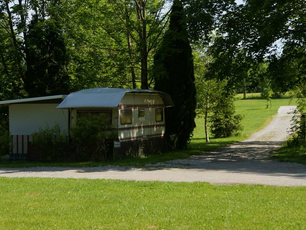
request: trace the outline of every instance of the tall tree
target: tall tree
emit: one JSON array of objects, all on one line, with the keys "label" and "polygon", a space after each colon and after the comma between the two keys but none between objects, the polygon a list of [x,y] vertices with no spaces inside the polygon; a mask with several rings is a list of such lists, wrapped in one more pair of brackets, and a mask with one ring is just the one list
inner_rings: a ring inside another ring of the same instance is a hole
[{"label": "tall tree", "polygon": [[[214,17],[213,24],[214,31],[210,45],[210,51],[215,60],[211,66],[212,72],[220,78],[228,80],[229,84],[233,86],[238,82],[248,81],[248,72],[250,68],[266,61],[272,64],[271,68],[268,68],[269,75],[275,90],[288,90],[288,87],[294,86],[299,81],[300,77],[293,77],[291,71],[276,71],[280,68],[284,68],[283,63],[287,63],[294,59],[296,63],[302,63],[304,58],[302,54],[306,55],[305,50],[306,45],[305,38],[305,32],[306,2],[302,0],[245,0],[243,4],[238,6],[234,0],[224,1],[215,1],[212,13]],[[191,0],[190,5],[195,18],[199,17],[209,9],[209,1]],[[198,19],[199,24],[189,24],[189,31],[197,31],[204,22]],[[201,40],[201,37],[194,36],[197,40]],[[299,70],[304,65],[299,65]],[[199,5],[195,8],[191,6]],[[200,31],[206,31],[201,28]],[[296,83],[292,81],[295,78]],[[301,74],[298,75],[303,78]]]},{"label": "tall tree", "polygon": [[[63,67],[67,64],[67,58],[65,54],[65,43],[63,37],[63,29],[59,21],[59,14],[58,12],[62,5],[62,1],[46,0],[32,0],[34,1],[22,0],[15,1],[7,0],[0,0],[0,10],[1,27],[5,29],[9,39],[5,39],[6,43],[10,43],[12,47],[6,48],[1,55],[2,65],[5,70],[5,76],[10,76],[15,89],[18,93],[14,97],[35,96],[58,93],[68,93],[68,87],[66,87],[69,82],[69,78]],[[66,81],[58,80],[61,78],[66,78]],[[8,60],[4,57],[11,56]],[[9,59],[12,59],[8,64]]]},{"label": "tall tree", "polygon": [[34,15],[31,23],[29,26],[26,36],[26,44],[27,48],[26,52],[27,56],[27,69],[23,78],[25,89],[30,97],[40,96],[44,95],[65,94],[69,93],[69,84],[70,80],[67,71],[68,57],[66,53],[66,48],[62,33],[61,27],[55,19],[51,18],[48,19],[38,18],[38,15]]},{"label": "tall tree", "polygon": [[164,37],[160,48],[155,56],[154,62],[155,84],[155,89],[169,93],[173,100],[175,107],[166,110],[166,138],[169,144],[178,149],[183,149],[187,148],[187,144],[191,137],[195,124],[194,120],[195,116],[196,98],[195,99],[196,93],[194,82],[194,72],[193,59],[191,47],[189,42],[184,9],[180,0],[174,0],[170,15],[170,25]]},{"label": "tall tree", "polygon": [[134,46],[136,49],[138,60],[140,60],[140,69],[141,89],[148,89],[151,85],[153,79],[149,79],[150,58],[160,41],[165,29],[168,24],[168,17],[169,11],[165,11],[165,0],[160,1],[144,0],[113,0],[115,3],[115,7],[116,11],[114,11],[115,15],[120,19],[121,24],[125,29],[127,31],[126,35],[128,40],[128,52],[131,53],[130,46],[131,42],[135,44]]}]

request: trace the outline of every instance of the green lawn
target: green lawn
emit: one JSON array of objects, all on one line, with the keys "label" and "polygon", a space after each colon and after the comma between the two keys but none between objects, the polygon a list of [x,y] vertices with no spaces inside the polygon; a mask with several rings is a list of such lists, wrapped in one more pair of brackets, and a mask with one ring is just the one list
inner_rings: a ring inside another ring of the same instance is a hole
[{"label": "green lawn", "polygon": [[237,100],[235,103],[237,113],[243,115],[242,125],[244,126],[244,131],[237,136],[233,136],[229,138],[217,139],[211,139],[211,143],[206,143],[204,137],[204,123],[203,118],[197,118],[196,121],[197,126],[194,131],[194,135],[188,149],[183,151],[178,151],[157,155],[135,159],[128,159],[104,162],[99,162],[63,163],[42,163],[20,162],[0,161],[0,167],[21,167],[44,166],[63,166],[74,167],[106,165],[115,165],[128,166],[143,167],[149,163],[156,163],[175,159],[186,158],[193,154],[201,154],[206,151],[210,150],[214,148],[231,144],[248,138],[253,133],[263,128],[271,121],[273,116],[277,113],[279,106],[284,105],[294,105],[289,99],[272,99],[272,108],[266,109],[266,100],[258,99],[249,99],[247,100]]},{"label": "green lawn", "polygon": [[306,229],[306,188],[298,187],[293,188],[281,187],[237,185],[229,186],[215,186],[204,183],[178,183],[156,182],[132,182],[108,180],[20,178],[0,178],[0,228],[5,230],[26,229],[150,229],[293,229]]},{"label": "green lawn", "polygon": [[273,159],[278,161],[285,162],[292,162],[297,163],[306,164],[306,150],[305,146],[297,147],[289,147],[286,145],[280,149],[275,153],[272,156]]}]

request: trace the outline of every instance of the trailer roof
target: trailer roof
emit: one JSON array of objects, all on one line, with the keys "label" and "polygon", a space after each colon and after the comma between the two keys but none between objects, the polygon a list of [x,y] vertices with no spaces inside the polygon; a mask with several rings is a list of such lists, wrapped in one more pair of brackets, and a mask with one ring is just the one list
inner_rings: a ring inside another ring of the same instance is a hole
[{"label": "trailer roof", "polygon": [[52,96],[36,97],[31,98],[17,99],[12,100],[0,101],[0,105],[20,104],[23,103],[33,103],[37,102],[38,103],[42,103],[44,102],[49,103],[53,101],[57,101],[57,103],[58,103],[64,99],[65,99],[67,95],[56,95]]},{"label": "trailer roof", "polygon": [[75,108],[102,107],[113,108],[117,107],[122,99],[127,93],[152,94],[157,94],[161,96],[163,100],[166,107],[174,106],[173,102],[169,94],[159,91],[154,90],[136,89],[109,88],[96,88],[92,89],[87,89],[75,92],[68,95],[63,102],[61,102],[56,108],[63,109]]}]

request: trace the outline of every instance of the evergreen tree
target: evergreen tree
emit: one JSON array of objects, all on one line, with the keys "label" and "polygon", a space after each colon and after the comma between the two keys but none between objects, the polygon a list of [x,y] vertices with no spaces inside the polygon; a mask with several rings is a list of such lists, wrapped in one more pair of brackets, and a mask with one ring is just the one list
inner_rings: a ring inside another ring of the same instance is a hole
[{"label": "evergreen tree", "polygon": [[194,120],[195,116],[196,98],[195,100],[196,93],[194,81],[194,71],[192,51],[189,41],[183,6],[180,0],[174,0],[170,17],[170,23],[169,28],[165,34],[160,48],[154,58],[155,89],[169,93],[173,100],[175,106],[166,110],[166,131],[165,135],[168,142],[173,148],[182,149],[187,148],[187,144],[191,137],[195,124]]},{"label": "evergreen tree", "polygon": [[69,91],[69,76],[66,67],[68,63],[68,56],[66,53],[66,48],[63,37],[61,27],[57,21],[51,18],[49,19],[40,19],[35,15],[29,27],[29,29],[26,35],[26,53],[27,69],[23,79],[24,83],[24,87],[30,97],[39,96],[61,94],[67,94]]}]

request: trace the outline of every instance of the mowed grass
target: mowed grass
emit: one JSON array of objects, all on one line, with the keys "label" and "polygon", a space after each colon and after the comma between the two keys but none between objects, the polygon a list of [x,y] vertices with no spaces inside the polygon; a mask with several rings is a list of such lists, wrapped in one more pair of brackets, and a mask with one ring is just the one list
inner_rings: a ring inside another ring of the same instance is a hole
[{"label": "mowed grass", "polygon": [[27,178],[0,178],[0,228],[5,230],[26,229],[139,229],[283,229],[306,229],[306,188],[298,187],[291,188],[282,187],[235,185],[231,186],[215,186],[205,183],[179,183],[157,182],[134,182],[106,180],[67,179]]},{"label": "mowed grass", "polygon": [[271,156],[272,158],[273,159],[282,162],[291,162],[305,164],[306,166],[306,147],[304,146],[297,146],[295,147],[291,146],[289,147],[286,143],[285,145]]},{"label": "mowed grass", "polygon": [[166,153],[150,156],[139,158],[131,158],[118,160],[99,162],[89,162],[71,163],[69,162],[53,163],[22,162],[18,161],[15,162],[0,160],[0,167],[24,167],[47,166],[79,167],[93,167],[101,165],[115,165],[126,166],[143,167],[147,164],[162,162],[177,159],[186,158],[194,154],[201,154],[205,152],[221,146],[225,146],[248,138],[253,133],[263,128],[273,119],[273,115],[277,114],[279,106],[290,105],[294,105],[296,104],[287,98],[284,99],[272,99],[272,108],[266,108],[267,100],[259,99],[255,99],[239,100],[235,101],[236,113],[243,115],[242,125],[244,126],[244,130],[238,135],[227,138],[217,139],[211,138],[209,143],[205,143],[204,125],[204,121],[203,117],[196,117],[196,126],[193,137],[189,145],[187,150],[179,151],[174,151]]}]

